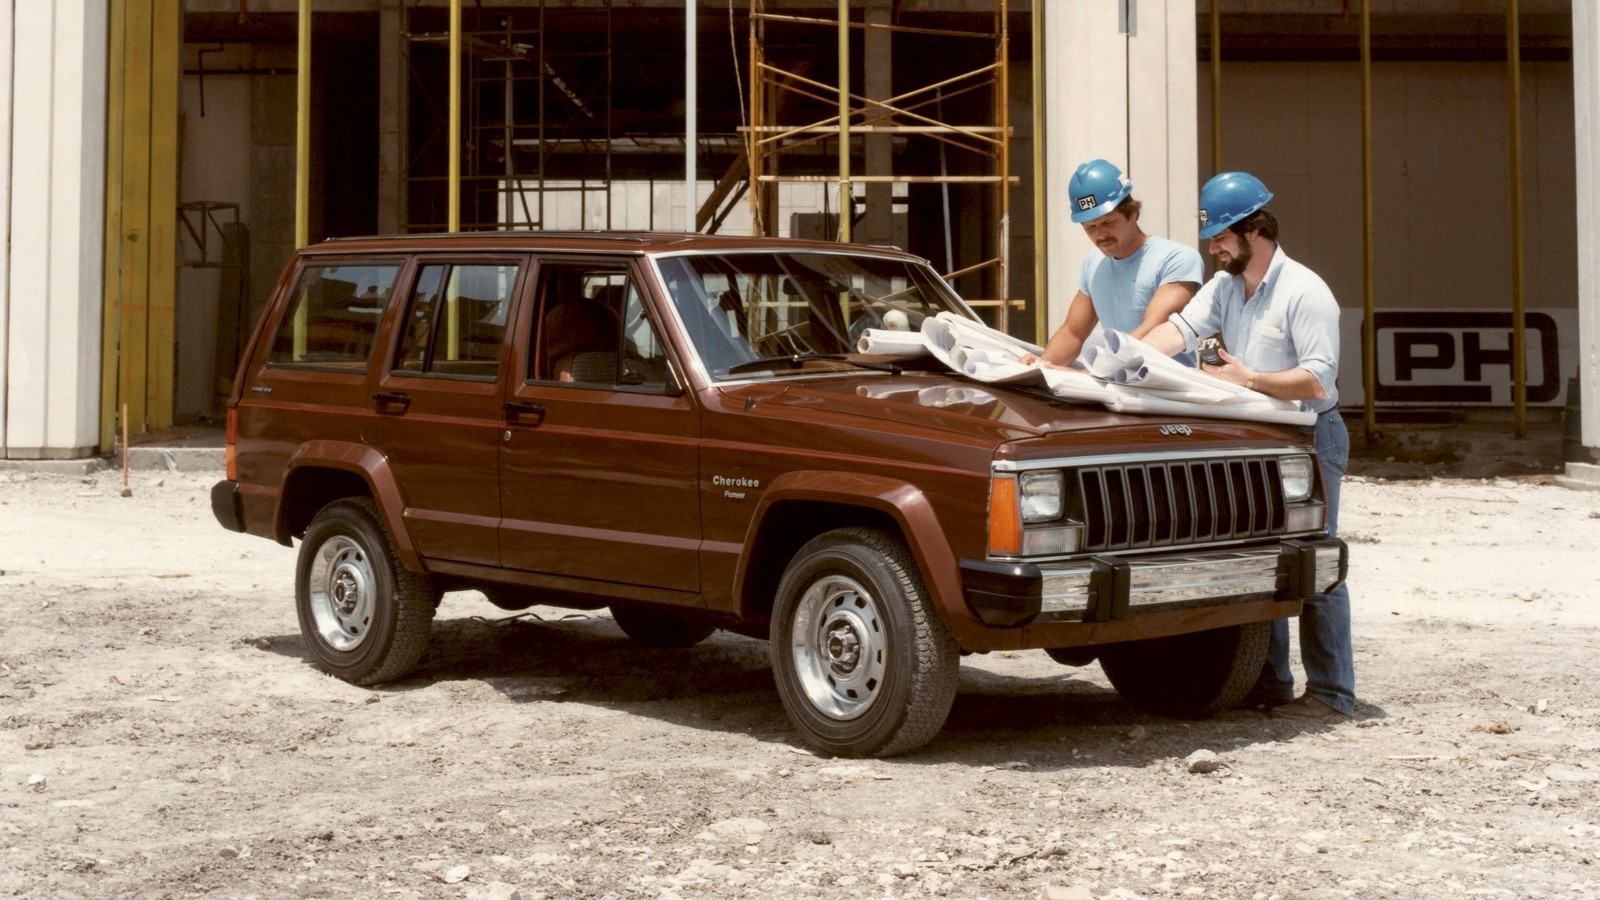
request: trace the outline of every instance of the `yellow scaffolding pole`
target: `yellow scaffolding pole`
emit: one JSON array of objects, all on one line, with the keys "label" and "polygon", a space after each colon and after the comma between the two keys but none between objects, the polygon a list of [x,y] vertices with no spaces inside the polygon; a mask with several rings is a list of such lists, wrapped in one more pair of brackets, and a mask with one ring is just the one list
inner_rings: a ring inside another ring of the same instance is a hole
[{"label": "yellow scaffolding pole", "polygon": [[1508,111],[1510,147],[1511,265],[1512,289],[1512,329],[1511,348],[1516,437],[1520,439],[1527,437],[1525,334],[1524,311],[1524,232],[1521,159],[1522,141],[1520,87],[1520,35],[1518,0],[1506,0],[1507,38]]},{"label": "yellow scaffolding pole", "polygon": [[[460,130],[461,114],[461,89],[460,82],[462,39],[462,13],[461,0],[450,0],[449,19],[449,87],[448,118],[448,149],[447,230],[453,233],[460,230],[460,195],[461,165]],[[507,155],[512,151],[508,146]]]},{"label": "yellow scaffolding pole", "polygon": [[312,13],[312,0],[300,0],[299,8],[297,44],[297,106],[296,129],[295,243],[298,248],[309,244],[309,179]]},{"label": "yellow scaffolding pole", "polygon": [[849,242],[851,238],[851,215],[853,208],[850,175],[850,104],[849,81],[849,0],[838,0],[838,68],[839,86],[838,90],[839,144],[839,207],[840,225],[838,233],[840,242]]},{"label": "yellow scaffolding pole", "polygon": [[1034,250],[1035,298],[1034,304],[1035,334],[1034,340],[1042,345],[1047,339],[1047,300],[1048,296],[1047,269],[1047,257],[1048,217],[1042,213],[1046,209],[1044,101],[1045,84],[1043,74],[1044,48],[1043,35],[1044,22],[1043,3],[1035,0],[1031,4],[1032,87],[1033,167]]},{"label": "yellow scaffolding pole", "polygon": [[1372,78],[1370,0],[1362,0],[1360,49],[1361,59],[1361,145],[1362,149],[1363,281],[1362,360],[1364,405],[1364,434],[1369,447],[1377,440],[1376,403],[1377,373],[1376,368],[1375,301],[1373,270],[1374,244],[1373,240],[1372,131],[1371,115],[1372,103]]}]

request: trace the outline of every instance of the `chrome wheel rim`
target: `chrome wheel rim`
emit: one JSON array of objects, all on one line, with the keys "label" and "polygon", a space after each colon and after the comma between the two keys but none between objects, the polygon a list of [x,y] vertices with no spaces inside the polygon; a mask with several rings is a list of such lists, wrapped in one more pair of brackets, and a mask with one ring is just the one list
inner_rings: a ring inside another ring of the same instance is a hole
[{"label": "chrome wheel rim", "polygon": [[856,580],[838,574],[814,581],[797,605],[792,622],[792,656],[800,685],[814,708],[827,717],[845,722],[863,715],[874,703],[881,692],[888,663],[887,635],[879,604],[870,592]]},{"label": "chrome wheel rim", "polygon": [[362,546],[347,537],[339,536],[326,541],[315,556],[308,579],[310,606],[317,634],[325,644],[338,651],[348,652],[360,646],[368,635],[375,609],[375,575],[369,555]]}]

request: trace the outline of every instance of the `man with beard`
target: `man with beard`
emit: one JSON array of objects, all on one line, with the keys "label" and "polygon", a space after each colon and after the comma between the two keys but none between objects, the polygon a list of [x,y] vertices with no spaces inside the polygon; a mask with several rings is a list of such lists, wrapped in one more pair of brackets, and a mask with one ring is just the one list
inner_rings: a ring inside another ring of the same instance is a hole
[{"label": "man with beard", "polygon": [[[1193,348],[1203,338],[1220,330],[1225,348],[1219,351],[1221,365],[1201,363],[1201,372],[1280,399],[1297,401],[1318,414],[1315,425],[1305,429],[1313,440],[1324,478],[1328,534],[1336,535],[1340,484],[1348,463],[1349,436],[1338,411],[1336,379],[1339,351],[1338,306],[1326,283],[1309,268],[1289,258],[1278,243],[1278,222],[1266,206],[1273,196],[1259,179],[1244,172],[1226,172],[1213,177],[1201,190],[1199,216],[1202,236],[1221,268],[1184,308],[1144,337],[1145,342],[1166,353]],[[1307,678],[1306,692],[1294,700],[1287,622],[1274,620],[1268,660],[1245,704],[1280,717],[1314,721],[1352,715],[1355,702],[1349,592],[1343,583],[1333,591],[1306,599],[1299,622],[1302,662]]]},{"label": "man with beard", "polygon": [[1068,182],[1073,207],[1072,220],[1080,224],[1099,252],[1089,254],[1083,262],[1076,294],[1070,304],[1065,320],[1049,341],[1039,361],[1065,367],[1075,361],[1084,342],[1098,324],[1141,338],[1192,299],[1203,278],[1203,260],[1194,248],[1143,232],[1138,221],[1142,203],[1132,197],[1132,182],[1115,165],[1101,158],[1080,165]]}]

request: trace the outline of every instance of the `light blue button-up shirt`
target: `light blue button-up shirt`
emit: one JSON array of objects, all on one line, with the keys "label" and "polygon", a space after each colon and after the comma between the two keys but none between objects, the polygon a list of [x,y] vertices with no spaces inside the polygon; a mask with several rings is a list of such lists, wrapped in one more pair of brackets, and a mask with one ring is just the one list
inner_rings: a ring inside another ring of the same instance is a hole
[{"label": "light blue button-up shirt", "polygon": [[1304,408],[1320,413],[1337,407],[1338,397],[1336,382],[1339,356],[1339,306],[1324,281],[1309,268],[1290,259],[1279,245],[1255,294],[1246,302],[1243,277],[1218,271],[1184,308],[1169,318],[1183,336],[1187,351],[1194,351],[1198,340],[1220,331],[1227,350],[1251,369],[1264,372],[1282,371],[1297,367],[1307,370],[1317,379],[1326,395],[1324,399],[1300,401]]}]

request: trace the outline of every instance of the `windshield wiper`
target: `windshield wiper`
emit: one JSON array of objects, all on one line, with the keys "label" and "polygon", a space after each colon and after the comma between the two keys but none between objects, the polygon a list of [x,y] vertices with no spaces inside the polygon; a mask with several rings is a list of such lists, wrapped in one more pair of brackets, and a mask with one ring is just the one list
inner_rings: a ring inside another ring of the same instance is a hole
[{"label": "windshield wiper", "polygon": [[789,355],[764,357],[731,366],[725,373],[729,376],[759,370],[768,370],[782,366],[786,366],[791,369],[800,369],[805,362],[819,360],[843,362],[856,367],[900,375],[901,369],[897,364],[871,362],[856,360],[842,354],[803,353]]}]

